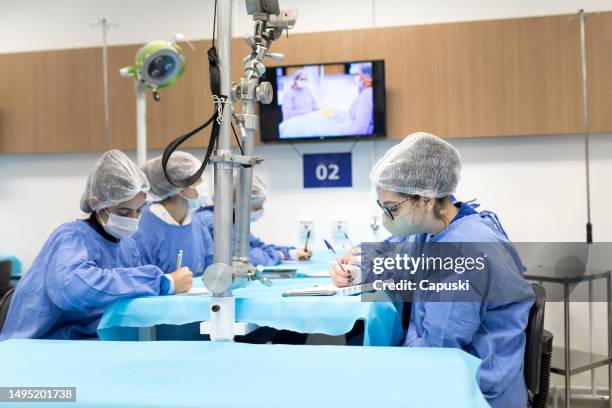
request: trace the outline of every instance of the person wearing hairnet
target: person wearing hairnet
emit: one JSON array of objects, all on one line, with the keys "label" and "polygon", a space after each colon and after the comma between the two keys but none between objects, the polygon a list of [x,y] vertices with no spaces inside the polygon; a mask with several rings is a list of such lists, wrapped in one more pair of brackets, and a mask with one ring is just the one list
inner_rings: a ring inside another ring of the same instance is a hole
[{"label": "person wearing hairnet", "polygon": [[[138,245],[144,263],[156,265],[166,272],[171,272],[176,268],[178,251],[183,251],[182,265],[189,267],[195,276],[201,276],[205,270],[213,261],[213,239],[208,228],[199,217],[193,217],[193,213],[205,203],[207,196],[205,186],[202,178],[189,188],[178,188],[169,183],[162,167],[162,157],[160,156],[145,163],[142,168],[151,186],[149,196],[154,202],[143,208],[138,231],[133,237]],[[177,151],[170,158],[167,167],[168,174],[174,179],[184,179],[195,173],[201,166],[201,161],[187,152]]]},{"label": "person wearing hairnet", "polygon": [[[310,259],[313,252],[309,249],[304,250],[303,248],[297,249],[293,247],[268,244],[265,243],[251,233],[250,238],[250,248],[249,255],[251,263],[255,265],[271,266],[276,265],[285,260],[306,260]],[[260,175],[254,172],[253,177],[251,203],[251,222],[254,222],[262,218],[264,213],[264,205],[268,191],[268,186],[266,180]],[[201,209],[197,214],[209,228],[212,235],[214,232],[214,206],[209,206]],[[234,199],[236,194],[234,190]]]},{"label": "person wearing hairnet", "polygon": [[[461,202],[451,203],[450,197],[459,183],[461,164],[459,153],[454,147],[436,136],[425,133],[415,133],[391,148],[373,167],[370,177],[376,188],[378,203],[383,212],[383,226],[396,237],[408,237],[412,243],[499,243],[500,259],[508,261],[503,263],[487,258],[486,279],[490,289],[502,293],[512,288],[512,299],[505,301],[492,301],[486,297],[481,301],[429,302],[417,301],[423,293],[416,289],[405,346],[410,347],[438,347],[459,348],[481,359],[480,387],[487,401],[495,408],[523,407],[527,405],[527,392],[523,371],[524,354],[526,339],[525,332],[534,295],[530,285],[523,277],[524,266],[496,216],[488,211],[477,212],[473,206]],[[358,266],[345,265],[345,272],[335,265],[330,273],[335,284],[341,286],[375,280],[374,276],[361,276]]]},{"label": "person wearing hairnet", "polygon": [[293,83],[285,93],[282,100],[282,111],[283,121],[319,110],[318,104],[307,86],[308,80],[307,73],[303,70],[298,70],[293,76]]},{"label": "person wearing hairnet", "polygon": [[187,267],[167,275],[155,265],[142,265],[137,245],[130,237],[138,229],[138,220],[149,186],[144,174],[125,154],[117,150],[112,150],[103,154],[95,164],[88,178],[81,200],[80,206],[83,211],[90,214],[89,218],[67,223],[60,226],[51,234],[32,266],[15,290],[0,340],[12,338],[78,339],[97,337],[97,329],[104,307],[119,299],[156,295],[164,295],[190,290],[192,283],[192,273]]},{"label": "person wearing hairnet", "polygon": [[348,110],[349,117],[351,120],[350,134],[355,135],[368,135],[373,133],[374,129],[374,101],[372,71],[372,67],[371,63],[363,63],[356,65],[355,70],[356,74],[355,76],[359,89],[359,94],[352,102]]}]

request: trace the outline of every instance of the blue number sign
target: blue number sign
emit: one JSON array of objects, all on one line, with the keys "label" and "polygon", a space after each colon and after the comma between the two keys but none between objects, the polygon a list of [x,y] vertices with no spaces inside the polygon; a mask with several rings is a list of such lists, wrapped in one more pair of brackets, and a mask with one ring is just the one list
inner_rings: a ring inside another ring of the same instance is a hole
[{"label": "blue number sign", "polygon": [[303,158],[304,188],[321,188],[352,187],[352,153],[348,153],[305,154],[304,153]]}]

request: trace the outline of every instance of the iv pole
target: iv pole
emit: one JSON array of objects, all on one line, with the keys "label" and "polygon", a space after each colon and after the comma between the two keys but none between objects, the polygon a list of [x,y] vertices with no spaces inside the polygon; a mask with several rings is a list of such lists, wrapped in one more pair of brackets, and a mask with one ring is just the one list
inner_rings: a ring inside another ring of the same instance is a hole
[{"label": "iv pole", "polygon": [[[584,9],[578,11],[580,21],[580,34],[581,68],[582,90],[585,145],[586,194],[587,202],[587,222],[586,226],[587,236],[586,241],[589,246],[593,243],[591,216],[590,172],[590,128],[589,123],[588,100],[587,63],[585,25],[585,18]],[[588,308],[588,312],[590,339],[590,353],[594,355],[596,348],[596,343],[594,329],[594,317],[593,302],[589,302]],[[590,369],[591,385],[591,397],[598,400],[597,389],[597,378],[595,369]],[[593,281],[589,281],[588,290],[590,301],[593,297]],[[566,390],[566,399],[569,394]]]},{"label": "iv pole", "polygon": [[105,146],[108,150],[110,147],[109,113],[109,98],[108,91],[109,87],[108,82],[108,64],[107,41],[107,32],[120,25],[116,23],[109,23],[106,18],[102,18],[96,23],[90,25],[93,27],[100,26],[102,30],[102,51],[103,73],[103,86],[104,108],[104,136]]},{"label": "iv pole", "polygon": [[585,147],[586,193],[587,203],[587,243],[590,244],[593,242],[591,217],[591,205],[590,182],[590,130],[589,123],[588,100],[587,64],[585,28],[585,19],[584,10],[579,10],[580,24],[580,36],[581,58],[581,70],[582,88],[583,110],[584,125]]}]

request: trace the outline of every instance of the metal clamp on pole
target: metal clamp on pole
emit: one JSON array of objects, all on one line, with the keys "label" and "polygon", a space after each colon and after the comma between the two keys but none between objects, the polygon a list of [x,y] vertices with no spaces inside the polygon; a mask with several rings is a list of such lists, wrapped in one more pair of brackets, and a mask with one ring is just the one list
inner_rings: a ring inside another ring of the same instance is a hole
[{"label": "metal clamp on pole", "polygon": [[231,164],[235,166],[248,167],[253,167],[259,164],[264,161],[264,158],[259,156],[254,156],[238,155],[231,153],[227,153],[223,155],[215,155],[210,158],[210,163],[227,163]]},{"label": "metal clamp on pole", "polygon": [[[242,112],[235,114],[240,132],[243,154],[249,156],[253,153],[255,135],[258,129],[259,119],[257,113],[257,103],[270,104],[273,99],[273,86],[267,82],[260,83],[260,78],[267,71],[263,61],[266,57],[278,61],[285,57],[281,54],[275,54],[269,53],[272,42],[280,38],[283,33],[294,26],[297,18],[297,11],[281,11],[277,0],[270,1],[256,0],[246,0],[247,13],[253,16],[254,24],[254,34],[245,36],[245,42],[251,47],[251,53],[243,59],[244,74],[239,83],[232,87],[231,97],[235,101],[241,100]],[[236,259],[248,259],[250,240],[250,214],[252,205],[251,198],[253,171],[252,166],[243,166],[238,173],[238,189],[236,201]]]}]

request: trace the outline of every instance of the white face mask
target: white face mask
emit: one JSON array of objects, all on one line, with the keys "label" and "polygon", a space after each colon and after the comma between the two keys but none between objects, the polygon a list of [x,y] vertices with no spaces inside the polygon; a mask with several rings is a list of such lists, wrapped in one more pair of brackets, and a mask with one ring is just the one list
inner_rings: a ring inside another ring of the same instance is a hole
[{"label": "white face mask", "polygon": [[131,237],[138,230],[139,222],[139,218],[134,218],[121,216],[111,213],[105,209],[108,216],[108,219],[106,223],[102,224],[103,227],[106,232],[118,239],[126,239]]},{"label": "white face mask", "polygon": [[406,211],[392,218],[386,214],[383,214],[382,221],[383,227],[394,236],[401,237],[405,237],[424,232],[423,220],[417,223],[413,223],[415,212],[414,206],[410,211]]},{"label": "white face mask", "polygon": [[255,222],[262,218],[265,210],[261,209],[256,211],[251,211],[250,216],[250,220],[251,222]]},{"label": "white face mask", "polygon": [[187,199],[190,212],[191,211],[195,211],[197,210],[204,205],[208,197],[206,191],[206,189],[204,183],[202,183],[196,187],[195,188],[198,194],[198,197],[194,199]]}]

